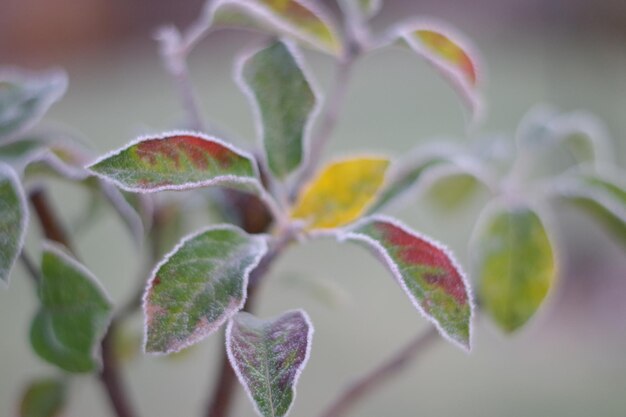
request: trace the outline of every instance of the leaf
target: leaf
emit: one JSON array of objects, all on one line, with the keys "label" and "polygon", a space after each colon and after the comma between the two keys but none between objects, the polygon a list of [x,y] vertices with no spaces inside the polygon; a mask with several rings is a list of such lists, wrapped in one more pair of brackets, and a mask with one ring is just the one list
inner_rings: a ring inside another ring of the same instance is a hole
[{"label": "leaf", "polygon": [[626,188],[609,179],[598,176],[586,175],[579,178],[558,184],[556,188],[556,195],[583,211],[601,225],[626,248]]},{"label": "leaf", "polygon": [[0,70],[0,140],[4,141],[12,139],[38,122],[52,105],[63,96],[67,87],[67,76],[64,72],[55,70],[38,73],[34,73],[9,69]]},{"label": "leaf", "polygon": [[385,180],[385,176],[389,163],[389,159],[377,157],[360,157],[342,160],[329,164],[307,185],[295,204],[291,214],[292,218],[306,221],[308,229],[325,229],[343,226],[359,218],[374,201]]},{"label": "leaf", "polygon": [[229,360],[240,382],[244,387],[258,414],[265,417],[279,417],[287,415],[295,398],[297,381],[309,357],[314,329],[308,316],[303,310],[294,310],[272,319],[266,320],[259,319],[250,314],[242,312],[237,314],[230,320],[226,332],[226,345]]},{"label": "leaf", "polygon": [[434,169],[429,173],[433,174],[431,177],[427,196],[432,203],[440,210],[449,211],[458,208],[462,205],[470,200],[475,194],[481,184],[475,176],[456,167],[443,166],[436,170]]},{"label": "leaf", "polygon": [[372,18],[374,16],[379,13],[382,8],[383,4],[383,0],[341,0],[339,3],[343,10],[346,15],[351,16],[357,16],[360,20]]},{"label": "leaf", "polygon": [[442,336],[466,350],[470,349],[471,320],[473,308],[469,285],[463,272],[451,253],[442,245],[418,234],[395,220],[384,216],[377,215],[363,219],[351,227],[339,233],[339,239],[357,242],[375,252],[390,270],[417,310],[435,325]]},{"label": "leaf", "polygon": [[79,373],[97,371],[100,367],[99,346],[109,324],[112,310],[111,302],[93,275],[74,259],[69,256],[59,247],[49,242],[45,242],[42,260],[42,279],[39,289],[39,295],[41,306],[31,325],[30,338],[32,347],[40,357],[66,371]]},{"label": "leaf", "polygon": [[87,168],[96,175],[111,181],[126,191],[135,192],[152,192],[164,190],[181,190],[216,185],[237,187],[256,186],[258,174],[254,160],[252,156],[216,139],[198,133],[186,132],[172,132],[157,136],[149,136],[141,137],[127,146],[102,157]]},{"label": "leaf", "polygon": [[0,282],[2,286],[8,285],[10,273],[17,257],[23,247],[28,221],[28,212],[26,201],[17,174],[7,165],[0,163]]},{"label": "leaf", "polygon": [[284,36],[297,40],[324,52],[339,56],[342,52],[342,42],[330,17],[320,8],[319,3],[311,2],[304,0],[217,0],[208,4],[207,12],[212,21],[212,25],[263,30],[276,35]]},{"label": "leaf", "polygon": [[478,226],[477,238],[473,240],[475,276],[478,282],[481,306],[494,320],[499,327],[506,332],[512,332],[523,326],[536,312],[545,298],[555,279],[556,273],[555,259],[549,237],[539,216],[528,206],[497,208],[487,215],[483,225]]},{"label": "leaf", "polygon": [[465,37],[443,23],[430,20],[415,20],[415,21],[399,25],[396,29],[396,36],[403,40],[415,52],[422,57],[436,69],[451,83],[473,115],[475,119],[481,116],[482,106],[479,89],[480,85],[479,72],[475,49]]},{"label": "leaf", "polygon": [[267,250],[266,237],[258,235],[249,235],[240,229],[228,224],[208,228],[185,238],[157,265],[148,284],[144,297],[143,307],[146,333],[144,341],[145,351],[153,353],[169,353],[178,351],[199,341],[215,331],[229,318],[243,307],[245,301],[249,274],[256,267]]},{"label": "leaf", "polygon": [[46,378],[37,380],[30,383],[23,394],[20,405],[19,417],[54,417],[59,416],[66,403],[67,389],[65,381],[57,378]]},{"label": "leaf", "polygon": [[276,176],[283,178],[297,168],[303,160],[304,148],[304,139],[309,133],[316,108],[317,97],[303,69],[299,53],[293,44],[279,40],[268,47],[257,51],[243,60],[238,70],[238,77],[239,84],[250,100],[257,118],[258,131],[262,139],[269,167]]}]

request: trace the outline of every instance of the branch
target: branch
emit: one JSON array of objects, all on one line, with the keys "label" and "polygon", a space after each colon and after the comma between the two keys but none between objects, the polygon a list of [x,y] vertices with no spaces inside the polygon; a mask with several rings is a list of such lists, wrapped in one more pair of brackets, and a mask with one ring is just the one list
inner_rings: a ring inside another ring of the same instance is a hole
[{"label": "branch", "polygon": [[356,404],[399,373],[406,368],[407,363],[418,358],[420,354],[438,339],[438,333],[434,327],[430,327],[428,330],[414,338],[408,345],[373,370],[356,381],[333,402],[321,416],[324,417],[338,417],[345,416]]},{"label": "branch", "polygon": [[[128,398],[117,366],[117,362],[113,352],[112,340],[115,329],[117,325],[117,319],[113,318],[108,329],[106,334],[101,343],[102,365],[102,369],[100,373],[100,379],[107,394],[110,402],[116,413],[117,417],[133,417],[135,414]],[[44,190],[40,187],[29,194],[29,198],[46,238],[61,244],[65,246],[75,257],[76,255],[68,235],[61,223],[48,198]]]}]

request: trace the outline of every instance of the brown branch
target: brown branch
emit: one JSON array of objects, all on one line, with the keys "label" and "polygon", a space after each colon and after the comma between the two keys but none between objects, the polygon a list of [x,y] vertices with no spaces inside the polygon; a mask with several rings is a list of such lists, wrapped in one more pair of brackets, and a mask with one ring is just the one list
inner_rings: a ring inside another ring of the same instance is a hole
[{"label": "brown branch", "polygon": [[405,347],[373,370],[356,381],[333,402],[322,415],[322,417],[339,417],[347,415],[350,410],[361,400],[406,368],[407,363],[414,360],[439,338],[436,328],[432,327],[420,334],[416,337]]},{"label": "brown branch", "polygon": [[[101,343],[102,369],[99,376],[111,404],[116,413],[117,417],[132,417],[136,415],[127,396],[114,353],[113,346],[113,339],[114,331],[117,325],[117,319],[113,318],[105,335]],[[54,241],[63,245],[75,256],[76,255],[68,235],[47,196],[43,189],[39,188],[30,193],[29,198],[34,209],[45,236],[49,240]]]}]

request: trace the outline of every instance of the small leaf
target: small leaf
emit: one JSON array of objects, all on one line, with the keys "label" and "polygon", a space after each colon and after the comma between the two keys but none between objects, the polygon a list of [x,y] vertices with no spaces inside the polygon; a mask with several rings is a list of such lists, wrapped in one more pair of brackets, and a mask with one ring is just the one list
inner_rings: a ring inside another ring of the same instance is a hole
[{"label": "small leaf", "polygon": [[255,163],[252,156],[220,141],[197,133],[187,132],[172,132],[158,136],[142,137],[123,148],[101,158],[88,167],[95,175],[112,181],[122,189],[133,192],[152,192],[164,190],[181,190],[216,185],[237,187],[256,186],[258,177]]},{"label": "small leaf", "polygon": [[239,313],[232,318],[228,325],[226,333],[226,342],[228,358],[240,381],[254,405],[258,415],[265,417],[281,417],[287,415],[295,398],[297,381],[309,357],[313,333],[313,327],[307,314],[302,309],[285,313],[278,317],[268,320],[261,320],[248,313]]},{"label": "small leaf", "polygon": [[216,330],[229,318],[243,307],[245,301],[249,274],[256,267],[267,250],[266,237],[258,235],[249,235],[240,229],[228,224],[209,228],[184,238],[165,258],[156,268],[148,284],[144,297],[143,309],[145,318],[145,351],[155,353],[169,353],[178,351],[200,341]]},{"label": "small leaf", "polygon": [[262,138],[269,167],[273,173],[282,178],[289,174],[302,163],[304,151],[304,140],[310,130],[312,119],[316,105],[316,96],[307,77],[303,71],[298,52],[292,44],[282,41],[278,41],[246,58],[239,67],[238,76],[239,84],[249,98],[257,116],[257,127]]},{"label": "small leaf", "polygon": [[24,242],[28,220],[27,206],[19,180],[16,173],[8,166],[0,163],[0,282],[3,287],[8,284],[11,271],[17,257],[22,249]]},{"label": "small leaf", "polygon": [[340,240],[348,240],[360,243],[376,253],[390,270],[415,307],[436,326],[442,336],[467,350],[470,350],[471,317],[473,309],[469,285],[460,267],[449,251],[442,245],[416,233],[393,219],[383,216],[374,216],[366,218],[339,234]]},{"label": "small leaf", "polygon": [[254,29],[258,29],[297,40],[322,51],[336,55],[341,55],[342,49],[341,41],[330,17],[320,9],[319,4],[303,0],[217,0],[209,3],[207,12],[212,20],[213,25]]},{"label": "small leaf", "polygon": [[429,199],[438,209],[448,211],[458,208],[470,200],[478,190],[480,183],[475,176],[465,171],[456,169],[456,167],[443,167],[442,165],[441,169],[431,171],[432,175],[430,179],[427,196]]},{"label": "small leaf", "polygon": [[626,248],[626,189],[617,183],[609,179],[597,176],[586,175],[580,178],[556,185],[556,195],[561,198],[582,210],[601,225]]},{"label": "small leaf", "polygon": [[372,18],[374,16],[379,13],[382,8],[383,4],[383,0],[341,0],[339,3],[345,14],[352,17],[353,16],[361,20]]},{"label": "small leaf", "polygon": [[39,290],[41,306],[32,323],[30,337],[35,352],[43,359],[69,372],[91,372],[99,369],[101,362],[99,355],[99,345],[109,324],[112,310],[111,303],[93,275],[61,249],[51,243],[45,243],[42,261],[42,279]]},{"label": "small leaf", "polygon": [[53,104],[63,96],[67,87],[67,75],[60,71],[47,71],[40,74],[6,69],[0,72],[0,140],[10,140],[34,125],[42,118],[49,108]]},{"label": "small leaf", "polygon": [[361,157],[348,159],[328,164],[305,188],[295,205],[291,214],[294,219],[306,220],[308,229],[323,229],[340,227],[352,222],[360,217],[374,201],[385,180],[385,176],[389,163],[389,159],[373,157]]},{"label": "small leaf", "polygon": [[60,415],[65,405],[66,401],[67,389],[65,381],[57,378],[49,378],[45,379],[41,379],[31,382],[26,389],[21,399],[19,417],[55,417]]},{"label": "small leaf", "polygon": [[553,283],[556,275],[556,267],[552,247],[542,221],[534,211],[527,207],[520,206],[496,209],[487,215],[484,225],[479,226],[477,237],[473,242],[475,275],[478,282],[481,305],[484,309],[505,332],[512,332],[523,326],[535,313],[542,303]]},{"label": "small leaf", "polygon": [[424,58],[439,71],[452,85],[460,95],[466,105],[473,114],[475,118],[480,117],[481,110],[481,101],[479,91],[479,74],[476,53],[465,37],[443,23],[425,20],[420,20],[400,25],[396,30],[397,36],[406,42],[411,49]]}]

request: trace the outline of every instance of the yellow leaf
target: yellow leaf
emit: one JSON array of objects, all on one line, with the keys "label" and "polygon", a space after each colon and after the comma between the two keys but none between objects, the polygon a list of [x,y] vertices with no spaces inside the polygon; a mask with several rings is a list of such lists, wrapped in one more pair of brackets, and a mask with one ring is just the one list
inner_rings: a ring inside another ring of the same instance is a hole
[{"label": "yellow leaf", "polygon": [[385,174],[389,164],[389,159],[377,157],[361,157],[348,159],[332,163],[326,166],[311,183],[307,186],[299,197],[291,213],[292,218],[307,221],[307,229],[320,229],[340,227],[358,219],[372,202],[384,183]]}]

